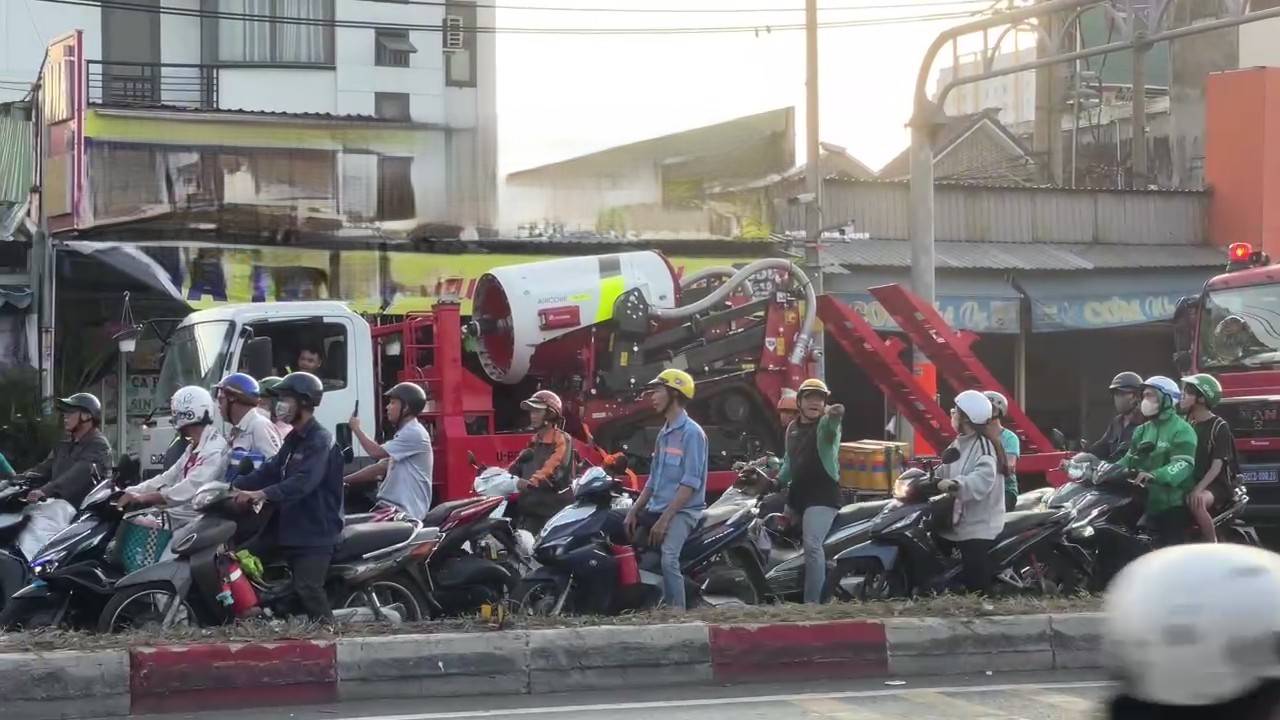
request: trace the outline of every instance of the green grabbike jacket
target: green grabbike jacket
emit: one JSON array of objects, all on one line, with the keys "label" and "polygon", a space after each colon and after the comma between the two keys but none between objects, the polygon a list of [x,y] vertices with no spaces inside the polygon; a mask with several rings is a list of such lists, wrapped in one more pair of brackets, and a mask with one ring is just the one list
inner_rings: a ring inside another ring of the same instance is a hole
[{"label": "green grabbike jacket", "polygon": [[[1153,476],[1148,486],[1146,510],[1150,516],[1182,505],[1197,480],[1193,476],[1197,442],[1195,431],[1172,407],[1167,407],[1156,417],[1139,426],[1134,433],[1129,450],[1118,464],[1129,468],[1149,473]],[[1143,445],[1150,442],[1155,442],[1155,449],[1146,455],[1136,454]]]}]

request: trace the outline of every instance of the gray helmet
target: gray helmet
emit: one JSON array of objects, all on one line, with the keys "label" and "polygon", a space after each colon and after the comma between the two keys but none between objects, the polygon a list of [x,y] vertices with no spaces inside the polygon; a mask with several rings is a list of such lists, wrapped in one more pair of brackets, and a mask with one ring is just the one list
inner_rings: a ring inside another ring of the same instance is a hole
[{"label": "gray helmet", "polygon": [[1124,371],[1116,375],[1111,382],[1109,388],[1111,391],[1124,390],[1135,392],[1140,392],[1144,383],[1142,377],[1136,373],[1131,371]]},{"label": "gray helmet", "polygon": [[318,406],[321,402],[324,391],[322,381],[314,375],[300,371],[288,374],[268,392],[272,397],[291,396],[296,398],[313,408]]},{"label": "gray helmet", "polygon": [[384,397],[398,399],[407,410],[414,416],[421,414],[425,408],[427,400],[427,394],[419,384],[408,382],[401,382],[391,388],[384,393]]},{"label": "gray helmet", "polygon": [[74,394],[66,398],[61,398],[56,401],[57,409],[64,412],[77,411],[83,411],[88,413],[94,422],[102,422],[102,405],[100,400],[92,394],[83,392]]}]

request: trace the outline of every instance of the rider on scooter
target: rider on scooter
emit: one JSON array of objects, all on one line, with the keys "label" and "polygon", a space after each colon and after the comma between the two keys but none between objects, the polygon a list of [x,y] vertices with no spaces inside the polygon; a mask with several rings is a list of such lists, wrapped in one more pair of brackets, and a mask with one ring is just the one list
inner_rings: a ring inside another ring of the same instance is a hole
[{"label": "rider on scooter", "polygon": [[426,408],[427,398],[425,390],[417,383],[401,382],[383,394],[387,399],[385,414],[388,423],[395,428],[393,437],[381,446],[365,433],[357,416],[350,417],[349,426],[364,450],[378,462],[344,477],[346,484],[368,483],[382,478],[373,512],[377,520],[389,519],[403,515],[420,521],[430,509],[433,460],[430,436],[417,418]]},{"label": "rider on scooter", "polygon": [[1002,479],[999,468],[1005,464],[1003,446],[989,437],[985,428],[992,418],[993,408],[989,399],[977,390],[967,390],[957,394],[951,414],[951,423],[958,436],[951,445],[959,451],[959,458],[954,462],[940,466],[938,490],[945,492],[956,491],[956,508],[951,529],[938,531],[944,550],[949,543],[958,546],[962,558],[964,583],[970,592],[985,592],[989,590],[992,573],[989,552],[1004,526],[1005,504]]},{"label": "rider on scooter", "polygon": [[[215,386],[214,391],[221,416],[231,427],[226,436],[233,455],[229,464],[237,465],[244,456],[250,458],[256,467],[277,453],[282,445],[282,436],[271,420],[258,410],[262,388],[254,378],[244,373],[234,373],[227,376]],[[228,467],[234,472],[236,467]]]},{"label": "rider on scooter", "polygon": [[549,519],[570,502],[564,491],[569,487],[573,465],[573,447],[571,438],[563,429],[563,405],[560,397],[551,390],[539,390],[520,405],[528,413],[534,436],[528,447],[507,470],[518,478],[519,497],[516,502],[519,528],[537,534]]},{"label": "rider on scooter", "polygon": [[1136,372],[1124,371],[1114,377],[1109,387],[1117,414],[1108,426],[1103,436],[1089,447],[1089,452],[1103,461],[1115,461],[1123,454],[1123,450],[1129,447],[1133,434],[1137,427],[1146,421],[1141,411],[1140,404],[1143,387],[1142,378]]},{"label": "rider on scooter", "polygon": [[1222,386],[1213,376],[1201,373],[1182,379],[1182,396],[1180,408],[1195,431],[1197,438],[1196,460],[1193,478],[1197,483],[1187,497],[1187,504],[1204,540],[1210,542],[1217,541],[1212,515],[1213,509],[1225,507],[1230,501],[1237,480],[1235,440],[1228,423],[1211,411],[1222,397]]},{"label": "rider on scooter", "polygon": [[1128,453],[1117,464],[1138,472],[1135,481],[1148,488],[1146,514],[1153,532],[1153,539],[1157,547],[1184,543],[1191,517],[1185,501],[1195,483],[1193,474],[1197,446],[1196,433],[1176,412],[1181,392],[1176,382],[1164,376],[1153,376],[1144,381],[1140,408],[1147,421],[1135,430]]}]

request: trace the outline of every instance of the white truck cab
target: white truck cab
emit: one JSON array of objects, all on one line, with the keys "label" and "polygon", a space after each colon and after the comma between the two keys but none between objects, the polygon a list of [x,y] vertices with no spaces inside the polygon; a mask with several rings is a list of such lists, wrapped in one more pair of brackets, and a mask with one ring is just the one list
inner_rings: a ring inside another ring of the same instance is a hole
[{"label": "white truck cab", "polygon": [[168,338],[156,391],[154,421],[143,431],[141,460],[145,476],[160,472],[164,456],[175,435],[168,421],[168,403],[174,392],[187,384],[210,388],[230,372],[245,371],[260,380],[268,375],[282,376],[298,368],[298,353],[305,348],[319,353],[323,364],[315,373],[325,384],[325,395],[315,415],[321,424],[333,431],[340,445],[351,446],[357,458],[367,457],[358,443],[352,443],[347,420],[356,413],[366,428],[376,428],[381,399],[374,397],[373,352],[368,322],[340,302],[328,301],[237,304],[194,312],[183,320]]}]

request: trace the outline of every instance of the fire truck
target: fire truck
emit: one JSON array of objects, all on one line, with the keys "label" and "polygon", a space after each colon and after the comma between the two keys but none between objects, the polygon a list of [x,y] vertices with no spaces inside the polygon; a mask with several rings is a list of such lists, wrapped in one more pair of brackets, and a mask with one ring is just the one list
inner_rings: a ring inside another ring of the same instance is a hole
[{"label": "fire truck", "polygon": [[1280,268],[1271,264],[1268,255],[1244,242],[1229,245],[1227,271],[1208,280],[1200,294],[1180,300],[1175,316],[1175,363],[1183,373],[1202,372],[1213,374],[1223,385],[1224,397],[1216,412],[1228,421],[1236,439],[1236,447],[1243,481],[1248,487],[1250,502],[1244,517],[1268,536],[1268,546],[1280,530]]},{"label": "fire truck", "polygon": [[[624,454],[635,472],[644,474],[660,423],[640,396],[645,383],[669,366],[688,370],[698,383],[690,411],[709,434],[710,490],[724,490],[734,481],[733,464],[780,448],[782,431],[774,409],[785,388],[794,388],[813,371],[812,341],[820,316],[828,336],[861,366],[931,447],[943,447],[952,439],[949,418],[904,359],[908,346],[900,336],[882,337],[857,312],[829,297],[816,297],[807,276],[787,259],[763,258],[739,268],[711,268],[681,279],[660,252],[643,251],[566,258],[494,268],[475,283],[470,316],[464,318],[459,298],[443,298],[432,310],[391,320],[362,317],[340,302],[322,301],[239,304],[197,311],[185,318],[168,339],[157,390],[158,407],[183,384],[211,386],[225,374],[239,369],[260,378],[293,370],[301,349],[319,353],[326,394],[316,414],[323,425],[333,428],[340,444],[354,447],[356,466],[370,461],[352,440],[347,420],[355,414],[367,428],[378,427],[382,390],[402,380],[422,384],[430,399],[422,418],[433,438],[435,498],[443,501],[471,494],[476,464],[509,465],[529,442],[519,402],[538,389],[552,389],[564,399],[566,427],[583,458],[598,463],[606,455]],[[940,375],[955,388],[1002,389],[969,349],[975,337],[951,330],[936,311],[897,285],[871,289],[913,345],[935,361]],[[1056,467],[1059,454],[1013,403],[1009,425],[1022,435],[1027,454],[1019,471],[1029,475]],[[143,461],[155,472],[173,435],[162,423],[144,432]]]}]

